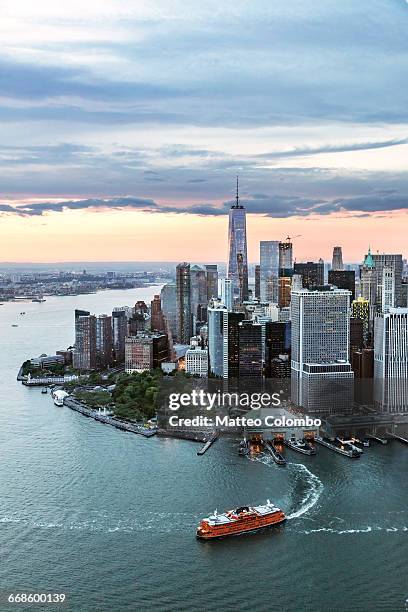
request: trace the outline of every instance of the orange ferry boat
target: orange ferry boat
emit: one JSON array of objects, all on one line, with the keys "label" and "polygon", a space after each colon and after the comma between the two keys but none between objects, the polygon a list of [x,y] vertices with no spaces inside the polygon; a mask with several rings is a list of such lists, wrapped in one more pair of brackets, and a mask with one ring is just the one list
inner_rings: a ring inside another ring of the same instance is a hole
[{"label": "orange ferry boat", "polygon": [[210,539],[219,538],[231,535],[235,535],[260,529],[279,524],[287,519],[283,511],[268,500],[266,504],[252,507],[245,506],[220,514],[215,511],[213,515],[200,521],[197,531],[197,538],[202,539]]}]

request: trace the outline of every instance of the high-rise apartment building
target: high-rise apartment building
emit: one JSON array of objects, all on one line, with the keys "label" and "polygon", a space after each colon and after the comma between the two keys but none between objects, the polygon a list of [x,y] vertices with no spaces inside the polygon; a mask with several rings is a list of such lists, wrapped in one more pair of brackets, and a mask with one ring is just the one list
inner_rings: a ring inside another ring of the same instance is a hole
[{"label": "high-rise apartment building", "polygon": [[97,365],[100,368],[105,368],[112,364],[113,354],[112,329],[112,317],[106,314],[102,314],[96,317],[96,343]]},{"label": "high-rise apartment building", "polygon": [[162,310],[167,322],[169,328],[173,337],[177,337],[177,298],[176,283],[167,283],[162,287],[160,295],[161,299]]},{"label": "high-rise apartment building", "polygon": [[167,335],[158,333],[146,332],[141,332],[137,335],[127,337],[125,341],[125,370],[127,373],[140,372],[152,369],[159,368],[161,364],[169,360],[169,348]]},{"label": "high-rise apartment building", "polygon": [[206,270],[200,266],[196,265],[192,265],[190,268],[190,280],[191,284],[190,289],[190,293],[191,313],[193,317],[193,328],[196,321],[201,321],[202,311],[207,305],[207,279]]},{"label": "high-rise apartment building", "polygon": [[192,333],[191,297],[191,287],[190,264],[186,262],[184,262],[177,265],[176,270],[176,289],[177,311],[177,339],[180,344],[189,344]]},{"label": "high-rise apartment building", "polygon": [[75,347],[73,355],[73,367],[80,370],[94,370],[97,366],[96,341],[96,318],[94,315],[90,315],[90,312],[82,310],[75,310]]},{"label": "high-rise apartment building", "polygon": [[113,354],[113,358],[116,363],[123,363],[125,358],[125,340],[128,330],[127,312],[124,310],[113,310],[112,315],[112,336]]}]

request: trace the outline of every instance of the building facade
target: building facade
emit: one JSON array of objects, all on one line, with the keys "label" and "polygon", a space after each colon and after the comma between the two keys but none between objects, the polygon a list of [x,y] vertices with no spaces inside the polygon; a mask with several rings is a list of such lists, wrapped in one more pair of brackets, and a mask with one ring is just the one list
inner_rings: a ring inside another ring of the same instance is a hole
[{"label": "building facade", "polygon": [[177,339],[180,344],[190,344],[190,338],[193,334],[191,307],[191,287],[190,264],[186,262],[184,262],[177,265],[176,270],[176,289],[177,311]]},{"label": "building facade", "polygon": [[376,406],[383,410],[394,412],[408,410],[408,308],[390,308],[388,312],[379,314],[375,319],[374,336],[374,397]]},{"label": "building facade", "polygon": [[278,290],[279,268],[279,241],[260,241],[260,297],[261,301],[278,303]]},{"label": "building facade", "polygon": [[246,212],[244,207],[240,204],[238,188],[238,178],[237,185],[236,202],[231,208],[229,212],[228,246],[229,250],[228,263],[228,278],[232,280],[233,291],[234,299],[243,301],[248,299],[248,271],[247,248],[246,221]]},{"label": "building facade", "polygon": [[351,407],[353,392],[353,374],[349,360],[349,347],[350,339],[349,316],[350,292],[328,286],[312,290],[305,289],[292,291],[291,312],[291,336],[292,342],[291,363],[292,399],[295,404],[314,411],[336,412]]}]

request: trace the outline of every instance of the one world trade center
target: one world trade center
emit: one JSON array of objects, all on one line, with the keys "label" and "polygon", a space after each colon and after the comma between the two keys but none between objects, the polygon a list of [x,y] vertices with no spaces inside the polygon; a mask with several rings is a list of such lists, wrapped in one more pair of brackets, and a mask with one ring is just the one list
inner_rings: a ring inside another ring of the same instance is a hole
[{"label": "one world trade center", "polygon": [[229,233],[228,231],[229,247],[228,276],[232,283],[234,299],[240,303],[248,299],[248,273],[247,250],[246,223],[246,209],[240,204],[239,195],[239,186],[237,177],[236,201],[229,211]]}]

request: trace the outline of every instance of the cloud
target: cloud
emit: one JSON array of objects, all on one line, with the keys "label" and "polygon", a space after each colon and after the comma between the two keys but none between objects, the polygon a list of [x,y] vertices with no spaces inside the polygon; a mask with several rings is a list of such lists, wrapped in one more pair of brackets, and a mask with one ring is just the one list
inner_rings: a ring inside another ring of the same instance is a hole
[{"label": "cloud", "polygon": [[397,139],[393,139],[382,141],[373,141],[335,145],[326,144],[328,145],[313,147],[300,147],[289,150],[268,152],[256,155],[254,157],[262,159],[300,157],[328,153],[339,153],[348,152],[369,150],[385,148],[408,144],[408,137]]},{"label": "cloud", "polygon": [[[319,198],[310,198],[277,194],[272,195],[264,194],[255,194],[241,199],[241,203],[245,206],[247,213],[278,218],[297,216],[307,217],[313,215],[325,215],[335,213],[349,212],[361,216],[375,212],[387,212],[404,209],[408,209],[408,195],[404,194],[379,192],[364,196],[326,200]],[[150,198],[127,197],[82,199],[56,202],[38,202],[22,204],[15,206],[7,204],[0,204],[0,214],[9,214],[24,217],[42,216],[47,213],[61,213],[67,210],[138,210],[146,213],[165,214],[184,214],[211,217],[227,215],[234,200],[225,201],[220,204],[205,203],[188,205],[170,205],[155,202]]]},{"label": "cloud", "polygon": [[153,200],[133,197],[116,197],[118,198],[104,199],[94,198],[90,199],[55,202],[41,202],[29,203],[13,207],[6,204],[0,204],[0,211],[24,217],[33,216],[41,216],[48,212],[60,213],[66,210],[105,209],[117,209],[121,210],[126,208],[149,211],[151,212],[158,210],[158,206]]}]

